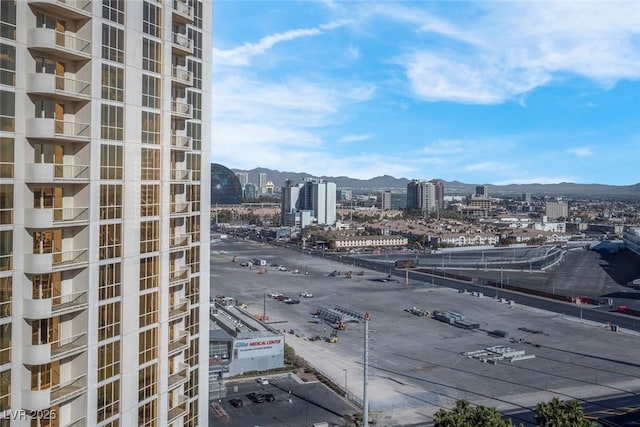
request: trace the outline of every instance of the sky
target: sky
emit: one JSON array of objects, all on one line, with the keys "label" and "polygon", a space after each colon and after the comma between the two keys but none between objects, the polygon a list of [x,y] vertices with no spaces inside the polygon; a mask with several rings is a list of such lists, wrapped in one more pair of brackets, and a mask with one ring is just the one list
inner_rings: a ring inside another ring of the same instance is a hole
[{"label": "sky", "polygon": [[247,170],[259,167],[291,172],[306,172],[316,176],[346,176],[363,180],[388,174],[397,178],[457,180],[469,184],[582,183],[625,185],[640,183],[640,1],[551,1],[419,1],[327,0],[277,1],[217,0],[213,1],[212,161],[233,169]]}]

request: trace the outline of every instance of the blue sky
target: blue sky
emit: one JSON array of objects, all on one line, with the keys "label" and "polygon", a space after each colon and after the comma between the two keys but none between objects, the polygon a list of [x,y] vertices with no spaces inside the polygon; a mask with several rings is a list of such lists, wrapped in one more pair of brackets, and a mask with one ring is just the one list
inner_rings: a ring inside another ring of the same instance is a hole
[{"label": "blue sky", "polygon": [[365,179],[387,174],[397,177],[498,184],[575,182],[626,185],[640,183],[640,1],[389,1],[272,1],[214,0],[212,161],[231,168],[246,169],[261,167],[287,171]]}]

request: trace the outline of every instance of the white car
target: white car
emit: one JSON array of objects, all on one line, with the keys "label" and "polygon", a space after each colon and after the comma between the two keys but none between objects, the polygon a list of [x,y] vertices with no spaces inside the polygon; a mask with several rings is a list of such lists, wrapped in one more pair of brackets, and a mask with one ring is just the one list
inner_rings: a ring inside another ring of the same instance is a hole
[{"label": "white car", "polygon": [[311,292],[305,291],[300,294],[300,297],[309,298],[313,298],[313,294]]},{"label": "white car", "polygon": [[268,294],[268,296],[271,298],[275,298],[283,294],[280,293],[275,291],[273,291]]},{"label": "white car", "polygon": [[267,379],[263,377],[260,377],[256,379],[257,382],[262,385],[268,385],[269,383],[268,379]]}]

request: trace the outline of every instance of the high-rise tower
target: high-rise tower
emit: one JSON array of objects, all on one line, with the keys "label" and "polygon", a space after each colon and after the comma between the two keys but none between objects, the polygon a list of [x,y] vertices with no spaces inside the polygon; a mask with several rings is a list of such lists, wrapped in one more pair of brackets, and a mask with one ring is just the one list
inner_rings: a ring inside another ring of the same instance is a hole
[{"label": "high-rise tower", "polygon": [[[0,352],[0,410],[13,415],[2,426],[203,426],[207,424],[209,263],[210,147],[211,2],[198,0],[89,1],[85,0],[0,0]],[[32,418],[24,410],[40,410],[39,415],[50,414],[50,420]]]}]

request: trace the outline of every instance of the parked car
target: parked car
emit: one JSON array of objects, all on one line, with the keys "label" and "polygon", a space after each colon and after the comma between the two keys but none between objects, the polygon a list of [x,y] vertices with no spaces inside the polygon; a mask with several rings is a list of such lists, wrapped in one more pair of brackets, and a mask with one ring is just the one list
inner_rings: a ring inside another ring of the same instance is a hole
[{"label": "parked car", "polygon": [[256,379],[257,382],[262,385],[268,385],[269,383],[268,379],[263,377],[260,377]]},{"label": "parked car", "polygon": [[300,297],[309,298],[313,298],[313,294],[310,292],[306,291],[301,293],[300,292]]},{"label": "parked car", "polygon": [[266,393],[262,395],[267,402],[273,402],[275,399],[274,395],[270,393]]},{"label": "parked car", "polygon": [[238,398],[232,398],[234,399],[230,399],[229,402],[233,407],[243,407],[244,405],[242,400]]},{"label": "parked car", "polygon": [[279,301],[283,301],[285,298],[285,296],[281,294],[279,294],[273,298]]},{"label": "parked car", "polygon": [[281,293],[274,291],[272,291],[267,295],[271,298],[275,298],[280,295],[282,295]]},{"label": "parked car", "polygon": [[265,399],[262,394],[259,394],[255,392],[250,392],[252,393],[247,394],[247,396],[252,402],[257,403],[262,403],[266,400]]},{"label": "parked car", "polygon": [[285,302],[287,304],[299,304],[300,302],[300,300],[291,298],[289,298],[288,301],[286,299]]}]

